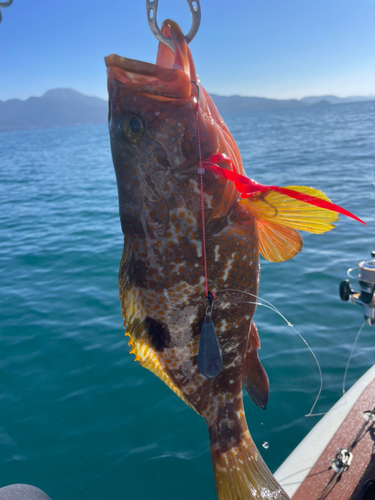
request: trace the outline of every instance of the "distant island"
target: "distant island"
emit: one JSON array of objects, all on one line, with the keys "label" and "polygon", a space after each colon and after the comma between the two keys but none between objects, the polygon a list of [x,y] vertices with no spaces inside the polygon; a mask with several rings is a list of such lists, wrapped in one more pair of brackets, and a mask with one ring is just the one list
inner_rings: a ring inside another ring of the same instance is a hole
[{"label": "distant island", "polygon": [[[42,97],[31,97],[25,100],[13,99],[5,101],[0,101],[0,131],[21,130],[106,123],[108,114],[108,104],[105,100],[84,95],[74,90],[61,88],[49,90]],[[222,96],[210,94],[220,113],[240,113],[252,111],[306,107],[307,106],[327,106],[346,103],[375,100],[375,96],[362,97],[358,96],[343,98],[329,95],[325,96],[313,96],[300,99],[280,100],[256,97],[232,96]]]},{"label": "distant island", "polygon": [[26,100],[13,99],[5,101],[0,101],[0,131],[29,129],[48,128],[105,123],[108,115],[108,103],[105,101],[96,97],[90,97],[70,89],[54,89],[47,91],[42,97],[31,97]]},{"label": "distant island", "polygon": [[287,108],[299,108],[313,105],[314,106],[328,106],[337,104],[350,103],[362,101],[371,101],[375,100],[375,96],[371,96],[365,97],[361,96],[357,96],[342,98],[330,95],[305,97],[299,100],[297,99],[282,100],[254,97],[248,97],[235,95],[233,96],[221,96],[213,94],[210,94],[220,113],[240,113],[259,110],[286,109]]}]

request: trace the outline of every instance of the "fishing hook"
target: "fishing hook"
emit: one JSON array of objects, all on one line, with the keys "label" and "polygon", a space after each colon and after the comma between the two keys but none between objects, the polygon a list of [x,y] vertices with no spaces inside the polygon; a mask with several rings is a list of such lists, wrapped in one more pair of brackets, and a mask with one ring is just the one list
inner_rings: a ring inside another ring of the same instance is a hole
[{"label": "fishing hook", "polygon": [[[13,0],[8,0],[4,2],[0,2],[0,8],[4,8],[10,6],[12,4]],[[0,10],[0,23],[2,19],[2,15]]]},{"label": "fishing hook", "polygon": [[[162,34],[159,27],[157,23],[157,14],[158,4],[159,0],[146,0],[146,8],[148,23],[152,32],[157,39],[172,50],[175,53],[173,41]],[[200,25],[201,17],[201,13],[200,0],[187,0],[190,10],[192,17],[192,25],[189,33],[184,37],[188,45],[191,42],[197,33]]]}]

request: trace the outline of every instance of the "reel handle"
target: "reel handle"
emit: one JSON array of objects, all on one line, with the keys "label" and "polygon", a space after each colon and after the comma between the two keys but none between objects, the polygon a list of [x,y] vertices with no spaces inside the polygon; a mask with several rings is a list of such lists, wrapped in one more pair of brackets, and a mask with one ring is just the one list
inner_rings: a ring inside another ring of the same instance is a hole
[{"label": "reel handle", "polygon": [[349,280],[345,280],[341,282],[339,288],[339,292],[341,300],[346,302],[349,300],[350,296],[356,293],[355,291],[351,289],[350,283]]}]

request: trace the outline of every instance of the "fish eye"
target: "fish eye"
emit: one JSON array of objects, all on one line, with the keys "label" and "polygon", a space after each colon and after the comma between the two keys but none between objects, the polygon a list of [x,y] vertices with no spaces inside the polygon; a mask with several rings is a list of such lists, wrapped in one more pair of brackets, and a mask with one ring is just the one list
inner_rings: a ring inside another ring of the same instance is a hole
[{"label": "fish eye", "polygon": [[119,124],[119,132],[122,138],[126,141],[132,144],[138,143],[144,135],[145,127],[143,119],[138,115],[130,113],[123,117]]}]

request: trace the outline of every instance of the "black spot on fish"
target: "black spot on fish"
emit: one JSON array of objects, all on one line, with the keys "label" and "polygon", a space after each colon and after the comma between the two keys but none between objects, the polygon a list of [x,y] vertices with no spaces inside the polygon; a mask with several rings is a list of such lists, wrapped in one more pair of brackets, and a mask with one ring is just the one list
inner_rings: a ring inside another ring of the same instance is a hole
[{"label": "black spot on fish", "polygon": [[157,351],[161,351],[165,348],[169,347],[171,342],[170,333],[167,326],[165,324],[158,321],[152,318],[148,317],[144,320],[144,324],[153,346]]}]

